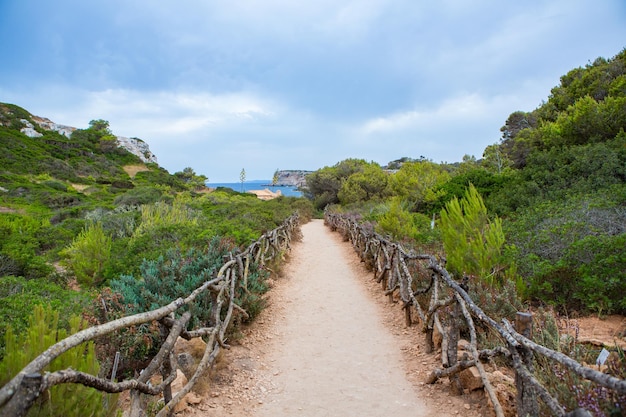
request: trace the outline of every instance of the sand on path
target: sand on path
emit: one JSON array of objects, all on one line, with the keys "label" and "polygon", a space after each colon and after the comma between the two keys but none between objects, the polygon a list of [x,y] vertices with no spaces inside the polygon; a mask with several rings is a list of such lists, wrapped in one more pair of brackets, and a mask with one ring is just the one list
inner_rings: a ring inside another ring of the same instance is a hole
[{"label": "sand on path", "polygon": [[423,384],[429,373],[442,365],[438,355],[426,353],[424,337],[420,326],[406,327],[402,310],[397,303],[389,303],[380,286],[360,261],[349,242],[343,241],[341,235],[330,231],[321,220],[314,220],[302,226],[302,241],[295,242],[281,273],[270,280],[272,288],[267,294],[267,306],[251,324],[240,328],[240,338],[231,341],[231,349],[223,351],[224,356],[216,365],[205,392],[201,392],[202,402],[189,407],[181,416],[191,417],[236,416],[240,417],[335,416],[450,417],[454,416],[475,417],[493,414],[484,407],[484,395],[452,396],[447,379],[441,379],[434,385]]}]

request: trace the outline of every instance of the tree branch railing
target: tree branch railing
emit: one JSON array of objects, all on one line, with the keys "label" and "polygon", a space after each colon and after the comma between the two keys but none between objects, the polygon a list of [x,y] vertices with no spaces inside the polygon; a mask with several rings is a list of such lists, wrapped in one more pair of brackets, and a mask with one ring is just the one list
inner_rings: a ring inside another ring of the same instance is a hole
[{"label": "tree branch railing", "polygon": [[[299,217],[297,213],[284,221],[282,225],[273,230],[267,232],[241,252],[230,254],[215,276],[201,285],[184,298],[179,298],[166,305],[154,310],[121,318],[85,329],[62,340],[47,349],[32,361],[0,389],[0,417],[24,416],[39,397],[52,386],[67,383],[78,383],[108,393],[116,393],[131,390],[131,417],[146,415],[140,400],[140,394],[155,395],[164,395],[165,404],[156,417],[169,416],[180,401],[193,387],[202,374],[211,366],[222,348],[229,348],[224,338],[235,312],[247,317],[247,312],[235,302],[238,288],[247,292],[247,282],[251,263],[262,266],[281,257],[290,250],[293,236],[300,229]],[[50,373],[43,371],[53,360],[70,349],[108,334],[142,324],[158,322],[164,335],[160,350],[138,377],[116,382],[78,371],[67,369]],[[178,336],[188,339],[204,336],[208,338],[205,351],[193,375],[179,392],[172,397],[170,386],[176,376],[178,365],[173,349]],[[175,314],[183,307],[191,303],[201,294],[209,293],[212,301],[212,322],[210,327],[187,330],[187,324],[190,319],[190,313]],[[159,370],[163,373],[167,369],[162,382],[155,386],[150,383],[150,378]]]},{"label": "tree branch railing", "polygon": [[[519,416],[537,416],[539,412],[537,397],[543,401],[554,416],[591,416],[588,411],[579,408],[567,414],[564,408],[533,375],[532,354],[539,354],[562,365],[582,378],[621,394],[626,394],[626,381],[584,366],[567,356],[531,341],[528,336],[505,320],[500,324],[486,314],[469,296],[467,282],[458,283],[435,256],[407,251],[398,243],[391,241],[358,222],[355,218],[327,211],[325,215],[325,223],[331,230],[339,232],[345,240],[350,242],[364,263],[373,270],[374,279],[381,284],[385,294],[393,301],[393,295],[396,291],[405,311],[407,327],[412,324],[411,309],[417,313],[426,337],[426,344],[431,353],[434,348],[433,334],[436,327],[441,336],[441,352],[442,368],[434,370],[425,382],[432,383],[443,377],[449,377],[454,386],[455,375],[469,367],[476,366],[486,392],[494,408],[496,416],[505,416],[502,407],[482,365],[496,355],[501,355],[509,360],[516,374],[517,402],[517,412]],[[490,349],[479,350],[477,344],[475,320],[497,333],[505,345]],[[462,318],[470,332],[469,359],[458,360],[458,342],[459,322]],[[451,313],[446,317],[447,329],[442,326],[442,311],[445,306]],[[423,308],[417,300],[417,296],[425,298],[429,292],[430,298]],[[418,289],[416,285],[427,282],[426,288]],[[525,317],[528,313],[518,313],[518,317]],[[424,270],[431,272],[425,275]]]}]

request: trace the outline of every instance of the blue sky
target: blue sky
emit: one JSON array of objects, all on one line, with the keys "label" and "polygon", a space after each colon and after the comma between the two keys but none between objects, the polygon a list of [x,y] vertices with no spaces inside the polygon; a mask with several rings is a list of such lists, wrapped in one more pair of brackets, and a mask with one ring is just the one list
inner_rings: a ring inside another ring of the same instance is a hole
[{"label": "blue sky", "polygon": [[480,158],[485,147],[499,141],[501,128],[511,111],[536,109],[568,70],[585,65],[599,56],[610,58],[626,47],[626,3],[622,0],[529,0],[522,2],[494,0],[315,0],[305,1],[283,0],[106,0],[1,0],[0,5],[0,102],[9,102],[61,124],[85,128],[92,119],[107,119],[114,134],[145,139],[163,167],[174,173],[188,166],[215,182],[237,182],[243,167],[249,179],[269,179],[277,168],[314,170],[350,158],[361,158],[382,164],[406,156],[416,158],[423,156],[437,162],[456,162],[467,153]]}]

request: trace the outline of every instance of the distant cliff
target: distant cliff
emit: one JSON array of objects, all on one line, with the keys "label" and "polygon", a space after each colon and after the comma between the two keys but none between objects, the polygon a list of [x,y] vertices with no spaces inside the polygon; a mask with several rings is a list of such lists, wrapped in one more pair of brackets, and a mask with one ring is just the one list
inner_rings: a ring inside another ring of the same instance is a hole
[{"label": "distant cliff", "polygon": [[275,184],[277,186],[305,187],[306,183],[306,176],[314,171],[296,170],[278,170],[277,173],[277,180]]},{"label": "distant cliff", "polygon": [[[157,163],[157,157],[151,152],[147,143],[140,139],[136,138],[129,138],[120,136],[116,136],[118,146],[137,156],[145,163]],[[47,118],[32,115],[31,120],[42,129],[50,131],[54,131],[69,138],[77,128],[69,126],[57,124]],[[28,119],[21,119],[22,127],[21,132],[30,137],[35,138],[43,136]]]}]

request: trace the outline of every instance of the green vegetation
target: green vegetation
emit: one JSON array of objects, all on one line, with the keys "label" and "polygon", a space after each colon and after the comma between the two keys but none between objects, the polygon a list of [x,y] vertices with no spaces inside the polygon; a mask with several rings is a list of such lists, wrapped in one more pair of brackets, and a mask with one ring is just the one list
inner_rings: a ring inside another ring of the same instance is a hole
[{"label": "green vegetation", "polygon": [[[29,325],[26,332],[16,333],[10,326],[4,335],[6,350],[4,357],[0,364],[0,385],[4,385],[17,373],[40,354],[58,341],[83,329],[85,324],[79,316],[70,317],[67,328],[60,323],[59,314],[50,308],[44,309],[41,305],[36,305],[29,320]],[[51,388],[49,396],[42,396],[29,412],[28,416],[106,416],[111,412],[105,401],[108,395],[79,384],[61,384]],[[99,367],[93,342],[87,342],[68,351],[57,358],[44,370],[52,372],[69,368],[98,376]],[[114,406],[115,402],[114,397],[109,405]]]},{"label": "green vegetation", "polygon": [[[0,333],[0,359],[5,358],[2,367],[18,363],[14,353],[27,343],[14,337],[44,321],[48,324],[41,335],[78,325],[67,318],[83,313],[95,320],[104,320],[163,304],[189,290],[210,274],[226,251],[248,245],[266,231],[273,229],[297,209],[304,219],[327,208],[357,213],[378,232],[403,242],[407,247],[444,257],[457,280],[465,274],[475,277],[470,283],[470,291],[491,314],[507,316],[524,302],[602,314],[626,313],[626,73],[626,49],[611,59],[600,58],[563,76],[544,104],[531,111],[514,111],[503,124],[501,141],[486,148],[480,160],[468,155],[460,163],[450,164],[403,157],[384,166],[360,159],[347,159],[309,174],[305,199],[286,197],[261,202],[255,196],[225,189],[209,192],[204,186],[206,179],[191,168],[172,174],[155,164],[143,164],[138,157],[119,147],[105,120],[95,120],[69,137],[41,128],[27,111],[12,104],[0,104],[0,251]],[[156,329],[146,327],[100,341],[99,352],[119,347],[136,360],[150,351]],[[252,271],[248,291],[237,296],[253,316],[262,306],[260,295],[267,290],[264,271]],[[202,312],[211,311],[206,299],[189,308],[197,312],[196,321],[208,320]],[[53,310],[29,322],[30,314],[40,305],[49,305]],[[41,136],[32,139],[19,131],[29,122]],[[112,308],[106,313],[86,305],[100,305],[103,301]],[[239,177],[243,185],[247,174],[243,168]]]},{"label": "green vegetation", "polygon": [[[364,220],[373,222],[376,230],[413,245],[419,250],[431,250],[446,256],[449,268],[458,279],[464,274],[474,275],[492,285],[516,288],[518,300],[551,305],[561,310],[574,310],[599,313],[626,313],[626,207],[626,49],[611,59],[598,58],[583,68],[574,69],[562,77],[559,85],[553,88],[547,101],[533,111],[514,111],[504,123],[501,142],[486,147],[481,161],[469,155],[457,164],[438,164],[421,157],[417,159],[403,157],[383,167],[362,160],[348,159],[310,174],[307,179],[308,196],[319,211],[331,205],[337,210],[358,212]],[[435,219],[435,228],[431,230],[430,218]]]},{"label": "green vegetation", "polygon": [[498,217],[490,220],[487,215],[487,210],[481,197],[474,186],[470,184],[462,201],[455,198],[448,202],[445,208],[441,213],[441,226],[443,243],[449,270],[457,276],[472,275],[492,286],[501,284],[499,274],[502,262],[502,249],[505,241],[501,221]]},{"label": "green vegetation", "polygon": [[[184,261],[191,267],[211,260],[212,269],[224,253],[210,254],[214,247],[231,250],[247,246],[264,232],[275,228],[297,210],[305,220],[313,209],[307,200],[284,196],[271,201],[261,201],[251,194],[243,194],[225,189],[210,192],[204,185],[207,178],[191,168],[172,174],[155,164],[144,164],[138,157],[119,147],[105,120],[93,120],[88,128],[74,131],[70,138],[41,128],[26,110],[10,104],[0,104],[0,212],[0,312],[3,318],[0,328],[0,359],[5,355],[4,336],[10,326],[15,334],[23,334],[28,327],[28,318],[36,305],[49,305],[60,318],[60,327],[69,328],[68,317],[83,314],[97,320],[101,312],[93,305],[101,305],[100,299],[119,300],[122,295],[110,292],[109,285],[129,296],[131,287],[147,298],[150,290],[156,298],[147,304],[128,300],[129,307],[110,312],[111,316],[149,308],[167,300],[172,291],[156,291],[161,279],[173,279],[175,270]],[[259,278],[257,291],[241,295],[242,301],[258,312],[264,279]],[[28,122],[42,135],[33,139],[20,132]],[[186,281],[171,286],[184,291],[193,283]],[[104,340],[97,352],[107,352]],[[158,277],[158,281],[151,281],[150,277]]]},{"label": "green vegetation", "polygon": [[112,240],[104,231],[100,223],[87,224],[85,228],[74,240],[70,245],[60,253],[66,258],[66,264],[74,273],[79,284],[89,287],[100,284],[104,278],[104,266],[106,262],[110,257]]}]

